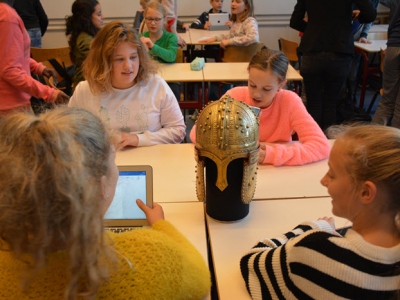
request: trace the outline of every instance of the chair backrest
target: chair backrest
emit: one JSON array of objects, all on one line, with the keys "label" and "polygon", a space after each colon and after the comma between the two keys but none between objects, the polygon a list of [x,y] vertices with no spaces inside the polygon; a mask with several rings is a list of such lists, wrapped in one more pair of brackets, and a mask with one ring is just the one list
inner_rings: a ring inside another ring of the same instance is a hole
[{"label": "chair backrest", "polygon": [[388,38],[387,32],[370,32],[372,33],[368,33],[368,40],[387,40]]},{"label": "chair backrest", "polygon": [[227,46],[225,50],[224,51],[222,59],[223,62],[250,62],[250,61],[254,54],[260,50],[264,47],[264,44],[260,42],[245,46]]},{"label": "chair backrest", "polygon": [[182,48],[178,47],[176,56],[175,63],[183,63],[184,61],[184,57]]},{"label": "chair backrest", "polygon": [[297,52],[298,44],[299,43],[295,42],[281,38],[279,39],[281,51],[285,54],[289,61],[294,62],[298,62],[299,59],[298,58]]},{"label": "chair backrest", "polygon": [[64,61],[65,66],[69,66],[73,64],[70,57],[70,50],[69,46],[65,46],[67,47],[55,48],[41,48],[31,47],[31,54],[32,58],[38,62],[42,62],[52,58],[59,58],[63,63]]}]

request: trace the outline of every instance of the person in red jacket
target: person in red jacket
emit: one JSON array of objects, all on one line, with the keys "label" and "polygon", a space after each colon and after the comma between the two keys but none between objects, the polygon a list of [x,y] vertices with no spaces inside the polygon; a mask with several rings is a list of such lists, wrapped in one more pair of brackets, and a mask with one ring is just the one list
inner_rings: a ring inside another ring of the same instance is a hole
[{"label": "person in red jacket", "polygon": [[30,38],[25,28],[22,20],[17,13],[12,7],[14,0],[0,0],[0,32],[1,32],[0,45],[0,115],[8,114],[16,110],[32,110],[30,102],[31,97],[40,98],[47,102],[60,103],[64,103],[68,101],[69,97],[62,92],[42,84],[31,76],[31,72],[34,74],[43,75],[47,77],[53,76],[53,71],[47,68],[42,64],[30,58]]}]

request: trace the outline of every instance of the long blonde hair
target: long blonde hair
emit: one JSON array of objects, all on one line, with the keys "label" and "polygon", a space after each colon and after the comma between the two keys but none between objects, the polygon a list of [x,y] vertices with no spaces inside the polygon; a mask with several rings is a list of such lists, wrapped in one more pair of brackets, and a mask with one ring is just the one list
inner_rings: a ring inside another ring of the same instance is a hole
[{"label": "long blonde hair", "polygon": [[148,79],[150,75],[157,73],[157,65],[150,58],[137,34],[130,26],[126,25],[119,21],[112,21],[106,25],[100,30],[92,41],[89,53],[82,67],[85,79],[88,81],[90,88],[93,94],[98,95],[104,92],[108,95],[112,89],[111,81],[112,63],[115,49],[121,42],[131,42],[137,49],[140,63],[138,73],[135,79],[135,83]]},{"label": "long blonde hair", "polygon": [[103,235],[103,205],[100,178],[108,173],[108,162],[113,135],[108,132],[99,118],[84,109],[61,107],[38,116],[24,113],[13,114],[0,119],[0,248],[10,250],[19,260],[28,255],[30,262],[27,266],[27,277],[22,279],[25,287],[46,266],[46,255],[54,251],[55,243],[65,249],[69,263],[68,270],[69,278],[65,293],[65,299],[75,299],[79,295],[89,299],[93,299],[102,282],[108,277],[110,265],[105,261],[114,261],[114,255]]}]

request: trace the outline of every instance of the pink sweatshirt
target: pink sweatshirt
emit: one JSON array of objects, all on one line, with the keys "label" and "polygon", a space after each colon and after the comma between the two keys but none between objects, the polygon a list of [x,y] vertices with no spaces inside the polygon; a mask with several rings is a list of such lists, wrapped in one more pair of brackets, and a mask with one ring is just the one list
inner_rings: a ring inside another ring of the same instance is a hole
[{"label": "pink sweatshirt", "polygon": [[[276,95],[272,104],[267,108],[261,110],[260,121],[260,132],[259,141],[266,144],[266,155],[263,164],[273,164],[274,166],[289,165],[301,165],[318,161],[329,157],[330,147],[327,139],[320,128],[307,111],[298,95],[290,91],[281,89]],[[236,87],[227,92],[232,98],[242,101],[253,106],[252,100],[248,92],[248,87]],[[190,139],[195,143],[196,137],[195,125],[190,132]],[[292,142],[292,131],[296,132],[299,138],[299,142]]]},{"label": "pink sweatshirt", "polygon": [[7,110],[22,106],[29,105],[31,96],[43,99],[48,102],[55,100],[58,94],[56,90],[39,82],[31,77],[31,72],[35,74],[41,74],[45,68],[42,64],[37,62],[30,58],[30,38],[24,26],[23,22],[14,9],[5,3],[0,3],[0,98],[0,110]]}]

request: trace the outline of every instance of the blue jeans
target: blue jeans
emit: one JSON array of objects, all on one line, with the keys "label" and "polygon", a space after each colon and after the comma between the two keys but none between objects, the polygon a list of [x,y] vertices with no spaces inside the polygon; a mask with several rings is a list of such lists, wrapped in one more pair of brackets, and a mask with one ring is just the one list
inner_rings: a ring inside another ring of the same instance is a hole
[{"label": "blue jeans", "polygon": [[310,114],[322,129],[324,130],[330,126],[336,124],[337,105],[341,90],[349,74],[350,67],[352,60],[352,55],[341,54],[330,52],[316,52],[314,53],[307,53],[303,54],[302,58],[300,71],[304,82],[307,100],[307,109]]},{"label": "blue jeans", "polygon": [[382,84],[383,90],[382,100],[380,102],[372,120],[372,123],[383,125],[387,125],[391,124],[392,127],[400,128],[400,47],[388,47],[386,53],[384,61],[383,82]]},{"label": "blue jeans", "polygon": [[27,31],[30,37],[31,41],[30,46],[35,47],[41,48],[42,46],[41,36],[41,32],[40,28],[35,28],[31,29],[28,29]]}]

